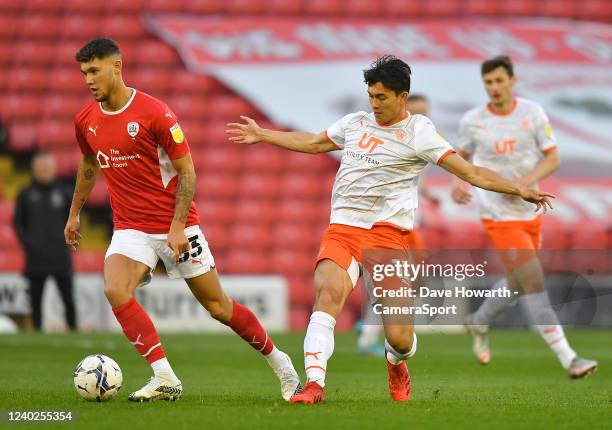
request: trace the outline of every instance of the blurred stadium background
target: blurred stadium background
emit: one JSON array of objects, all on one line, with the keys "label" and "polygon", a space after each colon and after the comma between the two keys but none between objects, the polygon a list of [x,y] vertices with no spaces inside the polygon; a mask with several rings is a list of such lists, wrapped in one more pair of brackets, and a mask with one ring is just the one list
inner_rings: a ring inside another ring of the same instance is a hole
[{"label": "blurred stadium background", "polygon": [[[88,40],[99,35],[115,39],[123,51],[125,83],[163,100],[175,111],[190,142],[198,174],[197,201],[204,229],[221,274],[248,276],[248,282],[279,284],[275,298],[249,297],[255,309],[265,313],[271,302],[257,304],[258,300],[276,300],[285,309],[271,326],[277,329],[304,329],[312,303],[311,276],[321,234],[328,223],[330,194],[338,161],[332,156],[309,156],[262,146],[241,147],[225,141],[225,123],[247,114],[265,126],[321,131],[337,118],[368,103],[359,72],[378,54],[394,53],[413,66],[413,91],[429,96],[433,121],[452,144],[461,113],[486,99],[479,77],[479,62],[491,55],[507,53],[515,59],[519,94],[543,104],[552,118],[564,165],[545,186],[558,195],[555,212],[545,218],[544,248],[599,249],[606,255],[612,247],[612,181],[610,171],[612,159],[612,0],[385,0],[22,0],[0,0],[0,115],[7,134],[0,153],[0,312],[17,317],[28,313],[23,282],[18,275],[23,267],[23,255],[11,225],[15,196],[30,180],[29,160],[41,149],[54,153],[60,177],[72,182],[81,155],[74,139],[73,116],[90,98],[73,55]],[[441,207],[422,206],[422,230],[428,248],[487,247],[474,207],[460,208],[449,201],[448,178],[440,169],[430,168],[425,181],[441,199]],[[105,181],[100,176],[82,217],[83,247],[74,257],[78,289],[97,288],[100,306],[104,306],[100,275],[111,228]],[[170,324],[172,320],[190,321],[189,306],[176,299],[170,309],[165,295],[151,312],[154,320],[169,320],[168,329],[190,329]],[[354,293],[336,328],[349,330],[359,317],[361,296]],[[83,323],[94,313],[76,297],[83,329],[101,328],[108,315]],[[51,296],[46,302],[46,329],[61,329],[58,305]],[[228,279],[238,285],[247,278]]]}]

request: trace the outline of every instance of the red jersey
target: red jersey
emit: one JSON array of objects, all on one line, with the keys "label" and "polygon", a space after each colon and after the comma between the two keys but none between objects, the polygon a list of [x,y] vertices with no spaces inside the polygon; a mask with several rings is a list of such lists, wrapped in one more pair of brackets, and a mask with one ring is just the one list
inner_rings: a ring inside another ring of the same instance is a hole
[{"label": "red jersey", "polygon": [[[152,234],[167,234],[174,214],[178,175],[171,162],[189,153],[189,146],[175,115],[166,104],[145,93],[133,90],[132,96],[123,108],[114,112],[105,111],[100,103],[93,101],[85,106],[75,117],[75,134],[83,154],[93,154],[96,158],[108,184],[111,205],[114,215],[114,230],[133,229]],[[199,220],[194,202],[192,202],[186,222],[186,227],[199,224]]]}]

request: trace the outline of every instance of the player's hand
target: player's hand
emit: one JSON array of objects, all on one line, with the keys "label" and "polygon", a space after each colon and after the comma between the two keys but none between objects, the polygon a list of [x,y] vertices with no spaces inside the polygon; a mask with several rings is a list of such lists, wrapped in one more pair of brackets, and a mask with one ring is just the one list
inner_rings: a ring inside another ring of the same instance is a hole
[{"label": "player's hand", "polygon": [[466,182],[457,183],[453,184],[451,191],[451,196],[454,202],[461,204],[466,204],[470,202],[472,197],[470,190],[470,185]]},{"label": "player's hand", "polygon": [[228,123],[227,125],[226,133],[232,135],[229,140],[237,143],[248,144],[252,144],[262,141],[259,134],[262,129],[253,119],[245,116],[239,117],[246,122],[244,123]]},{"label": "player's hand", "polygon": [[181,255],[190,250],[189,242],[185,234],[183,227],[175,227],[171,226],[170,230],[167,236],[167,240],[168,246],[174,251],[175,259],[176,263],[178,263]]},{"label": "player's hand", "polygon": [[79,240],[83,236],[79,233],[80,225],[80,220],[78,216],[74,217],[69,217],[66,224],[64,231],[65,241],[66,245],[73,251],[77,251],[79,244]]},{"label": "player's hand", "polygon": [[536,205],[535,213],[542,209],[543,213],[546,213],[548,209],[553,209],[550,199],[555,198],[554,195],[543,191],[532,189],[526,187],[521,184],[520,187],[520,197],[524,200],[531,203]]}]

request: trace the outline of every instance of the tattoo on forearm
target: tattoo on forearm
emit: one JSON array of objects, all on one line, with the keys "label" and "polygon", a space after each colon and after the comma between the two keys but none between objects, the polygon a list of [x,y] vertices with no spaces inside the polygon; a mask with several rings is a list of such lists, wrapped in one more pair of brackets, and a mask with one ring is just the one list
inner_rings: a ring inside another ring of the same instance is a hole
[{"label": "tattoo on forearm", "polygon": [[195,190],[195,176],[191,173],[184,173],[179,176],[179,180],[176,195],[175,210],[174,219],[184,223],[186,221],[194,194]]},{"label": "tattoo on forearm", "polygon": [[85,179],[90,180],[94,177],[94,173],[93,169],[89,168],[84,173],[84,175]]},{"label": "tattoo on forearm", "polygon": [[76,183],[72,201],[72,209],[79,211],[85,203],[90,192],[95,184],[96,174],[95,163],[95,159],[91,159],[85,158],[79,168],[77,175]]}]

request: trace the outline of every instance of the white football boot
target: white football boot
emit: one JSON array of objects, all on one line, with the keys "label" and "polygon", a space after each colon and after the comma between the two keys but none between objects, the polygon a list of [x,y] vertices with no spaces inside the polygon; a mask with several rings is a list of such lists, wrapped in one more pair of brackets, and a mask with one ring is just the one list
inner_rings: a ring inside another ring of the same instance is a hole
[{"label": "white football boot", "polygon": [[572,379],[576,379],[585,377],[592,374],[596,371],[598,366],[598,362],[594,360],[585,359],[581,357],[576,356],[572,361],[568,369],[567,368],[568,376]]},{"label": "white football boot", "polygon": [[281,395],[285,401],[289,401],[293,395],[299,392],[302,388],[299,377],[295,369],[289,356],[283,352],[281,352],[284,356],[287,364],[277,369],[273,368],[281,384]]},{"label": "white football boot", "polygon": [[183,391],[181,381],[177,379],[174,381],[166,380],[168,379],[153,376],[145,386],[134,392],[129,394],[128,399],[135,402],[144,402],[160,400],[168,400],[173,401],[178,400],[181,396]]},{"label": "white football boot", "polygon": [[474,324],[473,319],[473,314],[468,314],[464,320],[464,326],[469,334],[472,336],[472,350],[480,364],[485,365],[490,362],[489,340],[488,336],[489,326],[480,324]]}]

